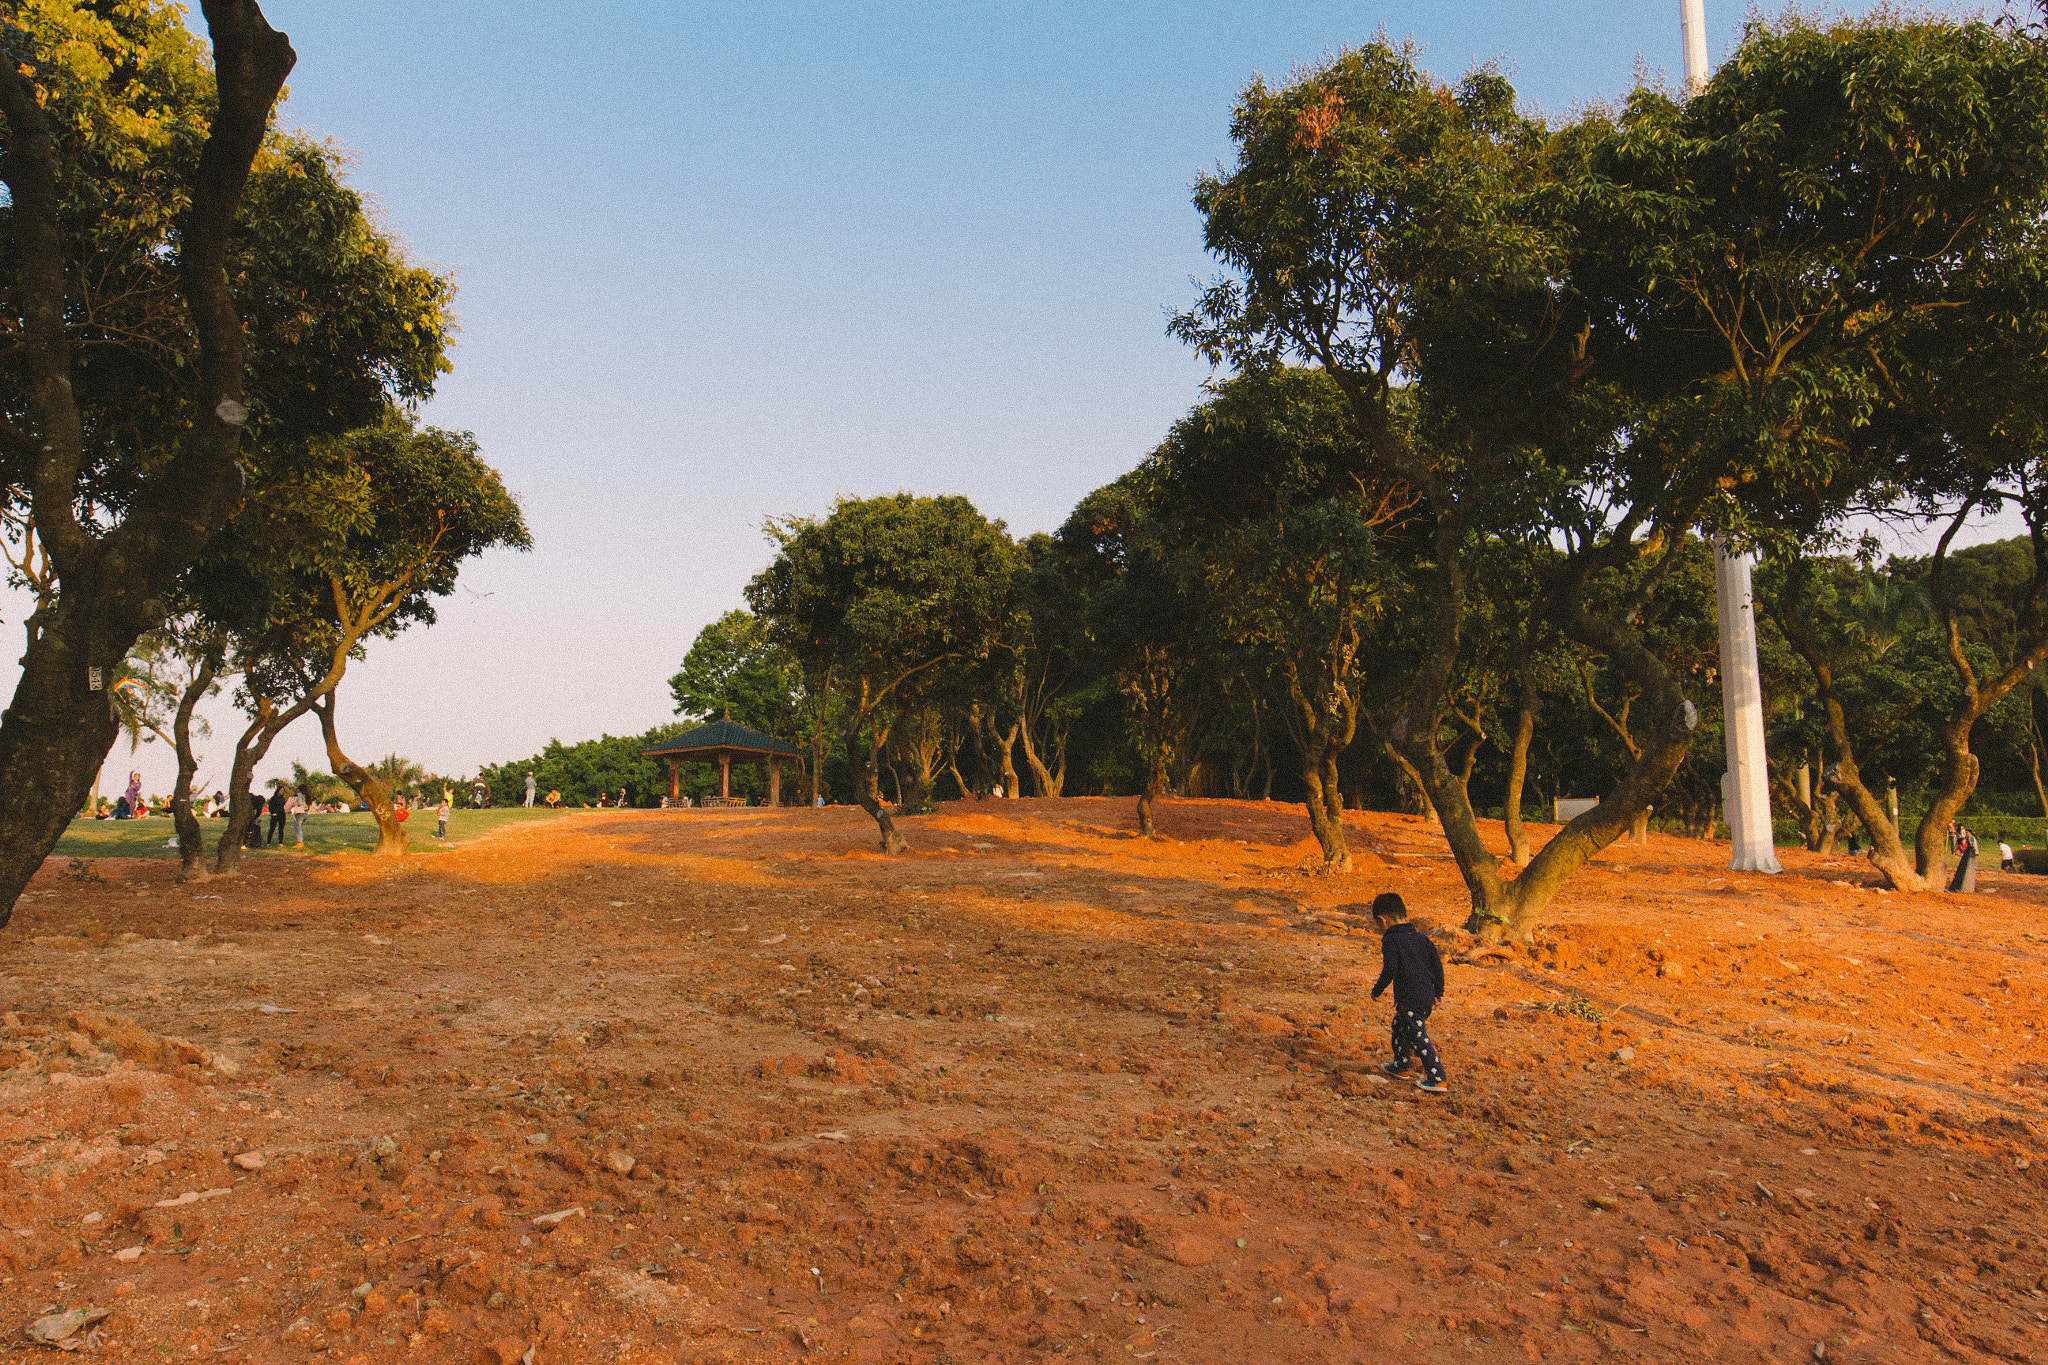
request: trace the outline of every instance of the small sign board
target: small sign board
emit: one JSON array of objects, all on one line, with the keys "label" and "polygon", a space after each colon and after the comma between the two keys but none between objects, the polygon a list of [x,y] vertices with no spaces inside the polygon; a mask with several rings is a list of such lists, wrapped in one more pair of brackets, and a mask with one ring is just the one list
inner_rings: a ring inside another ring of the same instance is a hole
[{"label": "small sign board", "polygon": [[1597,807],[1599,803],[1599,798],[1562,798],[1554,800],[1555,823],[1564,824],[1580,815]]}]

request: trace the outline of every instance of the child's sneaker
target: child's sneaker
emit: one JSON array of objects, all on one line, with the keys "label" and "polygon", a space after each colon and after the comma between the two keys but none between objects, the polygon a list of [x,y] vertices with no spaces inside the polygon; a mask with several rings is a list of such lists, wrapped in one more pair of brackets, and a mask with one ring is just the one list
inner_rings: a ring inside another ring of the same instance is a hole
[{"label": "child's sneaker", "polygon": [[1379,1069],[1386,1074],[1392,1076],[1402,1075],[1409,1069],[1405,1066],[1390,1061],[1379,1063]]},{"label": "child's sneaker", "polygon": [[1417,1080],[1416,1087],[1423,1092],[1434,1094],[1448,1094],[1448,1085],[1442,1082],[1432,1082],[1426,1076]]}]

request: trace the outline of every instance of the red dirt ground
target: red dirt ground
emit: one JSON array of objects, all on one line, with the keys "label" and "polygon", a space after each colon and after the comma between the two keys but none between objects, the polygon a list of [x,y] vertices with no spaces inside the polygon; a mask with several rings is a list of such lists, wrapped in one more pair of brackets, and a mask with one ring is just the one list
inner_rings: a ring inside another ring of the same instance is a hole
[{"label": "red dirt ground", "polygon": [[[1160,842],[1135,838],[1128,800],[963,803],[905,824],[914,852],[883,859],[859,811],[595,812],[508,830],[437,858],[268,860],[242,876],[183,886],[166,864],[101,862],[104,885],[45,869],[0,945],[0,1361],[46,1354],[20,1334],[42,1312],[109,1307],[89,1346],[109,1359],[346,1362],[963,1361],[2032,1360],[2048,1357],[2042,1108],[2046,882],[1986,873],[1979,897],[1880,894],[1863,864],[1790,852],[1784,877],[1725,874],[1726,847],[1660,836],[1611,850],[1569,884],[1536,948],[1490,966],[1454,964],[1432,1030],[1453,1078],[1446,1098],[1378,1079],[1389,1005],[1368,1000],[1379,952],[1357,903],[1391,887],[1441,926],[1461,919],[1462,890],[1434,828],[1397,815],[1350,815],[1361,871],[1334,879],[1301,872],[1313,848],[1298,808],[1235,802],[1162,802]],[[1448,957],[1470,942],[1438,928]]]}]

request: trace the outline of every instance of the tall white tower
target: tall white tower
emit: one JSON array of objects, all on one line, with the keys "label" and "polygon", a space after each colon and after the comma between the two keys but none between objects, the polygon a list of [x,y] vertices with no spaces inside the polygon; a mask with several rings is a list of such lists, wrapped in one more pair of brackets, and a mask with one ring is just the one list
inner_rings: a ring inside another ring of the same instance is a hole
[{"label": "tall white tower", "polygon": [[[1727,769],[1723,779],[1723,805],[1733,839],[1732,869],[1776,873],[1782,871],[1775,857],[1766,760],[1764,720],[1752,584],[1753,557],[1747,554],[1730,555],[1718,539],[1715,546],[1717,603]],[[1709,74],[1703,0],[1680,0],[1688,96],[1705,89]]]},{"label": "tall white tower", "polygon": [[1681,0],[1681,11],[1687,95],[1696,94],[1705,87],[1710,73],[1705,30],[1704,0]]}]

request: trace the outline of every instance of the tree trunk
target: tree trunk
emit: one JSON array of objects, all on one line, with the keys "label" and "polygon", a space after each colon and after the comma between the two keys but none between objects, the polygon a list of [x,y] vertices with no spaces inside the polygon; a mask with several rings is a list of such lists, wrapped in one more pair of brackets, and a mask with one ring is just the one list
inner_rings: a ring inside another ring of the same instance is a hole
[{"label": "tree trunk", "polygon": [[1032,776],[1036,796],[1048,797],[1057,795],[1057,785],[1051,773],[1038,754],[1032,727],[1020,721],[1017,731],[1028,769]]},{"label": "tree trunk", "polygon": [[1831,855],[1834,851],[1840,827],[1838,811],[1838,793],[1832,788],[1821,793],[1820,835],[1814,851],[1823,855]]},{"label": "tree trunk", "polygon": [[816,709],[810,740],[810,758],[808,778],[808,798],[810,806],[815,807],[822,790],[824,768],[828,745],[828,733],[830,676],[829,671],[814,690]]},{"label": "tree trunk", "polygon": [[212,686],[216,674],[213,662],[202,656],[191,681],[181,694],[173,725],[173,738],[177,767],[171,800],[171,809],[180,852],[183,878],[193,880],[205,879],[203,830],[192,808],[192,784],[197,772],[197,762],[190,740],[191,723],[196,706]]},{"label": "tree trunk", "polygon": [[2041,774],[2040,752],[2038,742],[2029,741],[2030,771],[2037,794],[2037,799],[2043,810],[2044,818],[2048,818],[2048,786],[2044,786]]},{"label": "tree trunk", "polygon": [[1927,890],[1928,880],[1907,856],[1895,825],[1860,778],[1849,737],[1845,712],[1839,701],[1831,666],[1823,659],[1805,623],[1802,605],[1807,573],[1805,561],[1796,561],[1788,569],[1785,588],[1780,595],[1778,617],[1782,632],[1810,670],[1823,711],[1823,758],[1834,757],[1823,769],[1823,785],[1830,784],[1849,800],[1851,810],[1862,822],[1874,848],[1871,860],[1895,890]]},{"label": "tree trunk", "polygon": [[1330,653],[1308,660],[1289,658],[1283,667],[1287,683],[1286,725],[1301,755],[1309,821],[1322,852],[1324,872],[1339,873],[1352,871],[1353,861],[1347,846],[1342,817],[1343,803],[1337,766],[1338,758],[1355,737],[1359,710],[1350,672],[1358,641],[1355,629],[1339,637]]},{"label": "tree trunk", "polygon": [[1012,750],[1022,726],[1021,720],[1013,721],[1006,735],[998,729],[992,713],[988,719],[990,738],[995,742],[1000,762],[998,770],[1002,778],[1005,797],[1015,799],[1019,794],[1017,773],[1013,763]]},{"label": "tree trunk", "polygon": [[[2015,688],[2032,680],[2036,668],[2048,659],[2048,632],[2040,633],[2022,649],[2017,644],[2010,664],[1996,677],[1981,680],[1965,653],[1958,615],[1948,598],[1946,580],[1947,551],[1954,535],[1959,531],[1978,500],[1971,498],[1956,513],[1940,539],[1929,565],[1928,592],[1936,618],[1944,628],[1946,650],[1963,687],[1941,730],[1943,758],[1938,794],[1923,815],[1916,833],[1916,869],[1931,887],[1946,885],[1947,859],[1945,832],[1976,787],[1980,765],[1970,748],[1971,729]],[[2035,509],[2022,502],[2031,535],[2034,564],[2028,590],[2017,610],[2023,632],[2040,629],[2032,610],[2044,587],[2044,557],[2048,557],[2048,536],[2043,535]]]},{"label": "tree trunk", "polygon": [[1382,740],[1383,747],[1397,767],[1400,776],[1404,781],[1404,790],[1409,793],[1418,809],[1410,813],[1419,814],[1426,819],[1434,821],[1438,819],[1437,811],[1428,789],[1416,767],[1388,740]]},{"label": "tree trunk", "polygon": [[1070,720],[1062,716],[1050,725],[1051,745],[1051,761],[1045,795],[1058,799],[1063,793],[1066,768]]},{"label": "tree trunk", "polygon": [[[868,680],[862,678],[858,697],[848,709],[848,720],[844,738],[850,771],[855,783],[855,799],[878,824],[881,851],[887,854],[901,853],[908,845],[897,831],[891,813],[881,800],[879,776],[882,748],[888,740],[888,725],[876,714],[872,728],[865,723],[872,717]],[[861,737],[864,729],[869,731],[865,743]]]},{"label": "tree trunk", "polygon": [[975,702],[970,706],[967,716],[967,729],[972,742],[975,776],[972,791],[976,800],[982,799],[989,790],[987,757],[983,741],[981,703]]},{"label": "tree trunk", "polygon": [[235,871],[243,857],[249,823],[254,816],[249,798],[255,770],[278,733],[293,719],[304,713],[306,704],[296,704],[281,723],[274,705],[268,698],[258,698],[256,716],[238,737],[229,778],[229,811],[226,825],[216,844],[215,873],[226,874]]},{"label": "tree trunk", "polygon": [[11,254],[21,325],[12,335],[35,451],[13,477],[26,486],[29,509],[56,576],[55,600],[40,602],[26,624],[28,641],[13,699],[0,721],[0,927],[80,807],[119,730],[109,690],[116,668],[138,638],[163,620],[162,597],[231,515],[243,488],[238,456],[243,421],[243,334],[226,271],[229,239],[249,170],[260,148],[276,98],[296,58],[284,36],[269,28],[254,0],[221,0],[206,7],[216,75],[217,102],[180,225],[180,288],[197,344],[193,425],[176,450],[130,492],[127,513],[103,535],[87,527],[77,515],[86,436],[73,385],[68,262],[63,242],[60,178],[50,127],[29,71],[13,56],[0,67],[0,110],[8,124],[8,152],[0,167],[10,200]]},{"label": "tree trunk", "polygon": [[1810,781],[1810,765],[1802,754],[1801,761],[1789,779],[1776,762],[1767,760],[1766,767],[1769,785],[1780,801],[1793,811],[1796,825],[1800,832],[1803,846],[1810,851],[1819,851],[1825,832],[1825,816],[1820,802],[1816,800]]},{"label": "tree trunk", "polygon": [[1306,810],[1312,832],[1321,848],[1324,872],[1347,872],[1351,870],[1351,858],[1345,842],[1341,814],[1341,796],[1338,792],[1334,758],[1329,754],[1327,745],[1311,738],[1302,749],[1302,772],[1306,790]]},{"label": "tree trunk", "polygon": [[1520,866],[1527,866],[1531,855],[1529,841],[1523,825],[1522,810],[1524,792],[1539,700],[1530,680],[1530,670],[1525,666],[1522,671],[1521,694],[1517,709],[1514,735],[1510,750],[1503,814],[1510,861]]},{"label": "tree trunk", "polygon": [[387,784],[347,756],[339,745],[335,716],[337,695],[330,690],[313,708],[318,714],[323,738],[331,769],[337,777],[350,785],[370,808],[379,827],[379,839],[374,851],[377,856],[398,856],[407,852],[408,837],[402,823],[398,821],[390,789]]},{"label": "tree trunk", "polygon": [[1644,551],[1632,542],[1633,528],[1624,520],[1600,548],[1574,555],[1556,589],[1545,596],[1562,635],[1619,666],[1654,725],[1645,741],[1628,740],[1636,758],[1612,791],[1562,829],[1511,883],[1502,878],[1497,860],[1482,842],[1465,791],[1447,767],[1440,738],[1440,716],[1457,651],[1458,621],[1464,602],[1464,579],[1456,528],[1440,524],[1436,635],[1412,686],[1406,707],[1389,732],[1396,753],[1407,757],[1419,771],[1436,806],[1448,844],[1466,882],[1473,910],[1467,928],[1481,936],[1529,939],[1540,912],[1574,871],[1629,830],[1676,774],[1697,725],[1697,712],[1670,669],[1645,646],[1632,624],[1682,546],[1675,538],[1661,546],[1657,561],[1609,617],[1595,617],[1584,608],[1587,579],[1596,569],[1619,566]]},{"label": "tree trunk", "polygon": [[1166,782],[1165,772],[1162,766],[1144,780],[1137,801],[1137,815],[1140,837],[1156,838],[1154,819],[1154,801],[1164,790]]}]

